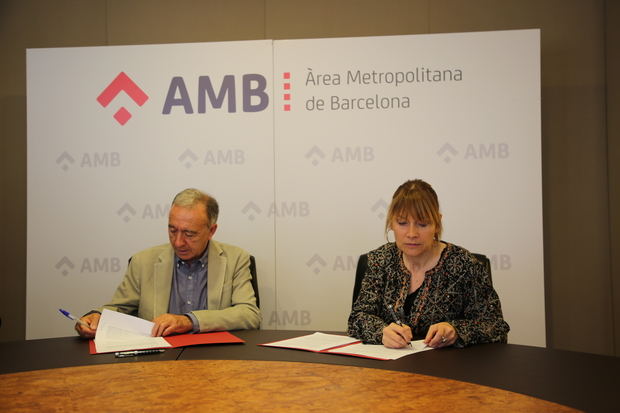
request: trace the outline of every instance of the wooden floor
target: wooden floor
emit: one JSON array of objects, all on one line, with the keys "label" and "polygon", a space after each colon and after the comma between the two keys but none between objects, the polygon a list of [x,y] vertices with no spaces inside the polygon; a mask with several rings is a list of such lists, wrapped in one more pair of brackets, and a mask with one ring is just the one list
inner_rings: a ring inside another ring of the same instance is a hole
[{"label": "wooden floor", "polygon": [[328,412],[396,412],[417,409],[421,412],[473,411],[478,412],[576,412],[577,410],[528,396],[474,384],[410,373],[358,367],[292,362],[228,360],[198,360],[194,361],[161,361],[98,365],[33,371],[0,375],[0,410],[4,412],[25,411],[167,411],[192,412],[196,411],[231,412]]}]

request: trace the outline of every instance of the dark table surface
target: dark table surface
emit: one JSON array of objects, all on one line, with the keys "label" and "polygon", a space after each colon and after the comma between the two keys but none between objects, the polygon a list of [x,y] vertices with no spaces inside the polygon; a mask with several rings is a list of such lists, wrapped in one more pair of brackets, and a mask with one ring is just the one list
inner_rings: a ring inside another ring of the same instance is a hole
[{"label": "dark table surface", "polygon": [[246,341],[242,344],[215,344],[167,350],[163,353],[124,358],[115,358],[114,354],[89,355],[88,342],[75,337],[69,337],[0,343],[0,374],[32,370],[141,361],[192,360],[244,360],[287,361],[343,365],[392,370],[422,374],[479,384],[528,395],[590,412],[602,412],[617,411],[616,395],[620,389],[620,358],[510,344],[490,344],[474,346],[464,349],[449,348],[418,353],[395,360],[384,361],[348,356],[260,346],[266,343],[312,333],[308,331],[262,330],[233,331],[232,333]]}]

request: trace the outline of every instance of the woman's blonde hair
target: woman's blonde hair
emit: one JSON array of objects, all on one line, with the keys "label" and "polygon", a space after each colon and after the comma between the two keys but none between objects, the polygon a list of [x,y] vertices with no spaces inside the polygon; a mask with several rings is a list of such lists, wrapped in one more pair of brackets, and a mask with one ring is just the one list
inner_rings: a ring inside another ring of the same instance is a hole
[{"label": "woman's blonde hair", "polygon": [[386,238],[394,217],[407,217],[411,216],[414,220],[434,224],[436,231],[435,237],[438,241],[441,237],[442,231],[441,216],[439,208],[439,204],[437,195],[431,185],[420,179],[416,179],[407,181],[398,187],[394,194],[386,216],[385,232]]}]

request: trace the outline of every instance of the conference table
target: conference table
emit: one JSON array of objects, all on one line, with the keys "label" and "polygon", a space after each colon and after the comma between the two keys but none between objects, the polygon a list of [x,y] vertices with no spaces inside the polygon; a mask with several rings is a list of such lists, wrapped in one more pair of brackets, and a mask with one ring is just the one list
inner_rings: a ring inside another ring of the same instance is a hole
[{"label": "conference table", "polygon": [[611,412],[619,410],[616,396],[620,388],[620,358],[511,344],[484,344],[461,349],[449,348],[422,352],[389,361],[264,346],[259,345],[313,333],[308,331],[270,330],[232,331],[245,342],[234,344],[215,344],[169,349],[162,353],[116,359],[114,354],[89,355],[87,341],[74,337],[68,337],[0,343],[0,411],[169,411],[176,409],[187,411],[362,411],[391,411],[421,409],[426,412],[475,411]]}]

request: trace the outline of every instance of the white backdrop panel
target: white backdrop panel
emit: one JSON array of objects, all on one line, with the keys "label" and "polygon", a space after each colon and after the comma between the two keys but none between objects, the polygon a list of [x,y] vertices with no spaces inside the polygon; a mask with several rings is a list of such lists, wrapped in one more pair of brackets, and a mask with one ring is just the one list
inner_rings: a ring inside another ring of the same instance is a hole
[{"label": "white backdrop panel", "polygon": [[[261,74],[270,88],[272,63],[272,41],[28,50],[28,237],[27,338],[73,335],[71,322],[58,316],[57,309],[63,306],[78,315],[108,301],[125,270],[129,255],[147,247],[167,242],[167,213],[172,196],[185,187],[197,187],[214,195],[219,201],[221,211],[216,239],[241,246],[256,256],[264,284],[273,284],[273,223],[254,221],[250,226],[243,210],[249,200],[263,204],[273,199],[273,116],[270,103],[260,112],[243,112],[243,78],[244,74]],[[105,108],[95,100],[120,72],[125,72],[149,97],[141,107],[123,91]],[[209,76],[215,93],[220,92],[224,76],[233,76],[235,90],[224,96],[223,107],[218,110],[207,97],[205,113],[200,113],[198,92],[199,76]],[[173,105],[168,115],[162,114],[173,77],[182,78],[187,94],[175,86],[172,97],[190,106]],[[133,116],[123,127],[111,116],[123,105]],[[273,292],[267,288],[263,293],[263,307],[268,310],[274,301]],[[229,112],[228,103],[235,96],[235,111]]]},{"label": "white backdrop panel", "polygon": [[[276,263],[278,308],[284,313],[305,313],[303,320],[307,329],[344,330],[350,309],[356,257],[384,243],[383,228],[386,208],[396,187],[407,179],[423,178],[434,186],[439,196],[445,223],[444,239],[489,256],[493,262],[493,279],[503,304],[505,316],[512,328],[509,339],[513,343],[545,345],[541,194],[539,40],[538,30],[500,32],[340,39],[295,40],[275,42],[274,75],[274,92],[279,105],[291,104],[290,112],[276,108],[276,203],[296,202],[308,205],[306,216],[278,218],[276,228]],[[285,100],[284,82],[290,85],[290,100]]]}]

